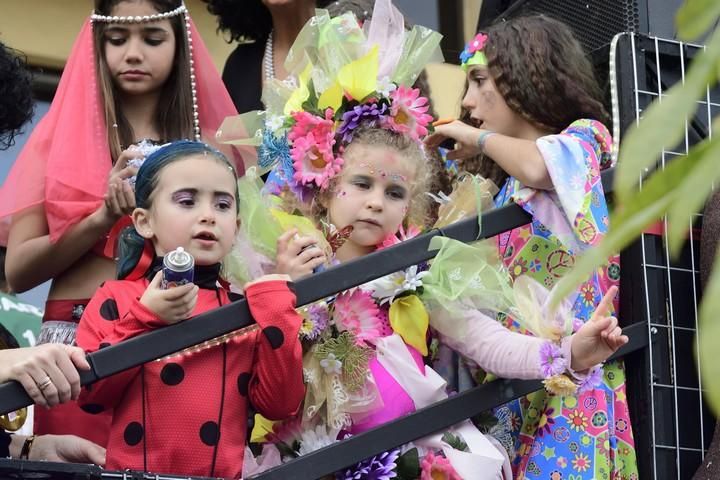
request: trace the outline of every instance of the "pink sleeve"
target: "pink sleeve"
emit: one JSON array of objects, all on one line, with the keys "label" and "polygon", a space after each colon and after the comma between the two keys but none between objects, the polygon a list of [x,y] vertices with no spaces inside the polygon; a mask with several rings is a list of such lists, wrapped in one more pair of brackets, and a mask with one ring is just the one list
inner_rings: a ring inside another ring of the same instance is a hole
[{"label": "pink sleeve", "polygon": [[[509,330],[495,320],[476,310],[468,310],[463,313],[466,326],[466,331],[462,338],[446,336],[441,334],[441,340],[448,346],[477,363],[482,368],[486,371],[502,378],[515,379],[544,379],[540,367],[540,346],[548,340],[516,333]],[[562,350],[569,364],[571,361],[570,337],[565,337],[562,342]]]}]

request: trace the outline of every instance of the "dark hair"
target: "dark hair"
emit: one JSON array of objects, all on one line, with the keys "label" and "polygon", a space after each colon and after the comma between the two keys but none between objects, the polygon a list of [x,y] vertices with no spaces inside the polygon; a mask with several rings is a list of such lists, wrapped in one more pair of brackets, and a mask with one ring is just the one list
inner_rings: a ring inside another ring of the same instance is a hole
[{"label": "dark hair", "polygon": [[[172,70],[161,91],[154,122],[163,141],[174,140],[194,137],[193,123],[192,95],[190,77],[190,54],[186,36],[183,14],[169,18],[175,37],[175,52]],[[104,22],[96,22],[93,26],[93,32],[96,67],[99,87],[102,93],[108,140],[113,160],[117,159],[122,150],[136,141],[132,127],[124,115],[106,62],[104,33],[108,24]],[[160,14],[176,9],[182,4],[181,0],[148,0]],[[95,13],[109,16],[114,6],[128,0],[95,0]]]},{"label": "dark hair", "polygon": [[[562,22],[543,15],[531,15],[498,22],[487,28],[488,39],[484,51],[488,61],[488,71],[503,98],[510,109],[538,128],[558,133],[576,120],[583,118],[592,118],[606,123],[608,116],[602,102],[602,92],[594,75],[593,67],[581,45],[567,25]],[[462,162],[463,169],[492,180],[501,188],[508,175],[491,158],[480,155]],[[463,108],[460,119],[470,124],[469,113]]]},{"label": "dark hair", "polygon": [[[236,208],[239,208],[239,197],[237,189],[237,174],[233,165],[221,152],[202,142],[184,140],[171,143],[148,155],[137,174],[135,186],[135,198],[137,208],[150,208],[152,201],[152,195],[157,186],[161,171],[171,163],[195,155],[205,155],[228,166],[236,181],[235,195],[236,199]],[[133,270],[140,260],[146,240],[139,235],[134,227],[128,227],[122,231],[119,241],[118,278],[123,279]]]},{"label": "dark hair", "polygon": [[[240,40],[248,40],[261,41],[267,39],[272,27],[272,18],[270,12],[261,0],[202,0],[208,4],[207,8],[210,13],[218,17],[218,30],[229,34],[228,43]],[[316,0],[317,8],[325,8],[332,0]]]},{"label": "dark hair", "polygon": [[32,118],[33,110],[33,102],[31,86],[31,75],[25,67],[24,58],[16,51],[6,46],[0,42],[0,100],[2,104],[0,108],[0,150],[4,150],[13,145],[15,136],[21,132],[21,127]]}]

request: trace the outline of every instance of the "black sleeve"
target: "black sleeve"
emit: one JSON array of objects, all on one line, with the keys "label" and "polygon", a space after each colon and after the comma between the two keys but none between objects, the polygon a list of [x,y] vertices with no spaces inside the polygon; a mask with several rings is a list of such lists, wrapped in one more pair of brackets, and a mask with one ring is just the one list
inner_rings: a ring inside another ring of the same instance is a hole
[{"label": "black sleeve", "polygon": [[223,72],[223,81],[237,110],[241,114],[249,111],[265,109],[261,101],[262,89],[262,65],[265,42],[258,41],[253,43],[241,44],[231,53],[226,62]]}]

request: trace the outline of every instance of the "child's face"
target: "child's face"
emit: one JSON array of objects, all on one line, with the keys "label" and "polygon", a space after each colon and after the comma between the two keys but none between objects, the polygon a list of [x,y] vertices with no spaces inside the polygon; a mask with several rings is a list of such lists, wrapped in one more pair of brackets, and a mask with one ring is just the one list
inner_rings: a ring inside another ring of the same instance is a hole
[{"label": "child's face", "polygon": [[209,156],[195,155],[170,163],[160,171],[157,184],[151,196],[151,205],[149,209],[136,209],[133,218],[137,231],[145,238],[152,239],[158,256],[162,256],[178,247],[182,247],[193,255],[197,265],[212,265],[222,260],[231,250],[237,229],[236,201],[235,194],[236,189],[234,176],[228,166]]},{"label": "child's face", "polygon": [[339,229],[353,224],[354,229],[349,239],[337,253],[340,260],[348,260],[371,252],[388,236],[396,233],[407,214],[410,201],[411,185],[415,173],[407,158],[391,147],[351,144],[346,150],[343,156],[345,164],[328,201],[328,210],[329,220]]},{"label": "child's face", "polygon": [[518,137],[520,130],[524,123],[524,119],[510,108],[498,90],[493,80],[485,66],[476,66],[468,69],[467,77],[468,87],[466,94],[462,101],[462,106],[468,110],[474,122],[477,127],[489,130],[509,136]]},{"label": "child's face", "polygon": [[[109,24],[104,34],[104,46],[107,65],[114,84],[123,93],[129,95],[140,95],[157,92],[164,84],[172,71],[176,45],[175,35],[169,19],[160,21],[134,24]],[[159,13],[149,1],[124,1],[116,5],[110,13],[114,16],[145,16]]]}]

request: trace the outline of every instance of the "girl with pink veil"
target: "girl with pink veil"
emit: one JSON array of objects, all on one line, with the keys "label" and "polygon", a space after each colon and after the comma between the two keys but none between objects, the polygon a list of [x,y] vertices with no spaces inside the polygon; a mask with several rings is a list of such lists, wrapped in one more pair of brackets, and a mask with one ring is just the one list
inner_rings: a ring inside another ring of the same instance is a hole
[{"label": "girl with pink veil", "polygon": [[[132,185],[139,164],[152,147],[176,139],[212,140],[222,119],[236,112],[219,76],[181,0],[96,0],[94,13],[88,18],[75,42],[49,112],[37,126],[0,191],[0,217],[4,226],[0,240],[8,244],[6,275],[14,290],[22,292],[52,279],[39,342],[74,344],[77,324],[90,297],[104,281],[115,277],[115,246],[118,234],[129,222],[128,214],[136,207]],[[73,402],[49,411],[39,408],[35,416],[35,433],[72,433],[106,445],[110,417],[99,411],[84,412]],[[43,374],[33,380],[44,393],[68,400],[71,392],[61,391]],[[233,157],[241,174],[244,168],[237,153]]]}]

